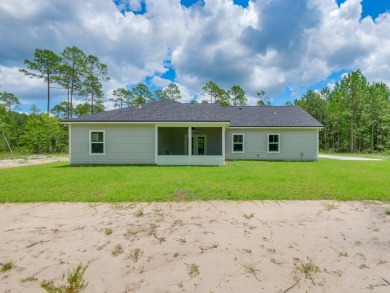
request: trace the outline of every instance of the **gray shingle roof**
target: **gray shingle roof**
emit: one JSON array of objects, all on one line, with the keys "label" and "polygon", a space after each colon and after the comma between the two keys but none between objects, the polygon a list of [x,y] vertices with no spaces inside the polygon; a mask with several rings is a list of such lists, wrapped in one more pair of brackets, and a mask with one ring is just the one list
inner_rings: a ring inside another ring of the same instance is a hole
[{"label": "gray shingle roof", "polygon": [[233,106],[223,107],[217,104],[185,104],[170,100],[161,101],[145,104],[141,106],[136,106],[103,112],[96,114],[69,120],[64,120],[64,122],[230,122],[230,127],[321,127],[324,126],[320,123],[304,110],[297,106],[245,106],[241,107],[237,106]]}]

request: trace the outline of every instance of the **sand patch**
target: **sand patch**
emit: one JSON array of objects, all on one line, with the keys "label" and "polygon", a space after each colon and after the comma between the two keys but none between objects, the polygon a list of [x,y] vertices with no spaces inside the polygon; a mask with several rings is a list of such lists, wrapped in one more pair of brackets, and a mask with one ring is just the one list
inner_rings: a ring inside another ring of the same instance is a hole
[{"label": "sand patch", "polygon": [[34,155],[26,158],[20,159],[14,159],[0,160],[0,169],[1,169],[26,166],[34,165],[51,163],[56,162],[69,162],[68,157],[54,157],[42,155]]},{"label": "sand patch", "polygon": [[61,284],[63,274],[74,268],[81,263],[90,265],[83,276],[88,283],[85,292],[303,292],[390,292],[390,268],[390,216],[384,213],[390,206],[386,203],[362,202],[292,201],[285,202],[263,201],[239,202],[211,201],[213,202],[112,204],[61,203],[39,204],[0,204],[0,263],[13,262],[15,267],[5,272],[0,272],[0,292],[44,292],[39,286],[43,280],[54,280]]}]

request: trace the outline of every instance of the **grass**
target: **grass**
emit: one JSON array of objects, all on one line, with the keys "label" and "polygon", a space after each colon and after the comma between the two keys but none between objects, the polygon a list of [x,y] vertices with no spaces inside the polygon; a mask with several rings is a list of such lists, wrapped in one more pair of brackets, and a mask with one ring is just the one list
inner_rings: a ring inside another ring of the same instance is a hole
[{"label": "grass", "polygon": [[72,272],[68,272],[67,283],[60,285],[55,285],[54,280],[44,281],[41,283],[41,287],[45,290],[50,293],[78,293],[84,291],[88,284],[84,281],[83,277],[86,270],[89,264],[84,266],[80,263]]},{"label": "grass", "polygon": [[244,212],[243,217],[247,220],[249,220],[253,218],[254,217],[254,213],[247,214],[245,213]]},{"label": "grass", "polygon": [[258,269],[257,269],[256,265],[252,263],[248,264],[241,264],[242,267],[245,273],[253,276],[257,280],[259,281],[257,274],[261,271]]},{"label": "grass", "polygon": [[0,272],[5,272],[11,270],[15,266],[13,262],[11,261],[3,264],[1,264],[1,267]]},{"label": "grass", "polygon": [[313,275],[322,271],[320,269],[317,265],[313,264],[311,260],[307,263],[300,262],[299,259],[296,263],[295,261],[295,266],[296,270],[301,272],[305,277],[306,279],[310,279],[314,286],[315,285],[316,285],[313,278]]},{"label": "grass", "polygon": [[112,253],[113,256],[118,256],[118,255],[123,253],[124,252],[123,247],[119,244],[118,244],[113,248]]},{"label": "grass", "polygon": [[105,230],[105,235],[108,236],[112,234],[113,232],[114,231],[110,228],[105,228],[104,232]]},{"label": "grass", "polygon": [[133,261],[135,263],[140,259],[138,258],[142,257],[144,252],[143,249],[137,248],[134,249],[133,248],[127,256],[127,259],[129,259]]},{"label": "grass", "polygon": [[[185,166],[94,166],[72,167],[65,162],[5,169],[0,169],[0,202],[55,202],[59,201],[78,202],[113,202],[148,201],[209,200],[225,199],[230,200],[308,200],[315,199],[338,200],[372,200],[389,201],[390,182],[388,178],[390,167],[390,160],[374,161],[342,161],[326,159],[321,159],[316,162],[276,162],[254,161],[228,161],[225,166],[215,167]],[[144,213],[138,211],[137,217]]]},{"label": "grass", "polygon": [[33,282],[37,281],[39,279],[35,277],[37,276],[32,275],[34,276],[31,276],[24,278],[20,280],[22,283]]},{"label": "grass", "polygon": [[199,266],[194,263],[190,264],[187,264],[187,273],[188,275],[191,279],[199,275],[200,274],[199,267]]}]

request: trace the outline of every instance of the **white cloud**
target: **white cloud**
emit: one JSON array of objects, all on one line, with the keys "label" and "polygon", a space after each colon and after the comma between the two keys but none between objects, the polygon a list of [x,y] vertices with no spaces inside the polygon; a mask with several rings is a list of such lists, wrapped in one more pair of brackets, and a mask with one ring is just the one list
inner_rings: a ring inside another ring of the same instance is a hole
[{"label": "white cloud", "polygon": [[[0,45],[1,90],[13,91],[23,99],[44,102],[46,94],[44,82],[24,77],[16,70],[22,67],[24,58],[32,59],[35,48],[45,48],[59,53],[67,46],[78,45],[85,53],[95,55],[108,66],[111,80],[104,88],[104,92],[109,96],[113,89],[135,84],[150,76],[155,85],[165,87],[169,81],[158,76],[166,71],[165,64],[168,59],[176,72],[175,81],[183,92],[183,100],[188,101],[199,94],[203,85],[211,79],[225,89],[237,84],[242,86],[250,97],[254,97],[257,90],[263,90],[271,97],[281,93],[289,86],[294,89],[326,79],[333,72],[360,68],[370,81],[382,80],[390,84],[390,13],[384,13],[374,20],[369,17],[361,19],[361,0],[347,0],[339,7],[334,0],[271,0],[252,2],[245,8],[223,0],[206,0],[204,6],[198,5],[187,8],[181,5],[179,0],[145,0],[146,14],[136,15],[130,11],[122,14],[111,0],[71,0],[65,1],[33,0],[1,0],[0,5]],[[130,8],[134,11],[140,11],[142,0],[121,0],[120,9]],[[53,91],[54,101],[64,99],[64,93]]]},{"label": "white cloud", "polygon": [[162,78],[158,76],[154,76],[151,81],[153,84],[159,87],[165,87],[172,82],[173,81],[171,81],[167,79]]}]

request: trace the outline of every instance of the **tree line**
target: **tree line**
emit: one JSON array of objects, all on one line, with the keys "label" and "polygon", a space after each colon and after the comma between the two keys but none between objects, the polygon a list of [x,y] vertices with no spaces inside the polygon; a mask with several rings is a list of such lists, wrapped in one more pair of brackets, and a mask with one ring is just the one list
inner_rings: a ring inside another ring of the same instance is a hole
[{"label": "tree line", "polygon": [[332,90],[328,86],[319,91],[309,90],[301,99],[293,101],[295,105],[299,105],[325,126],[320,133],[320,148],[327,151],[344,152],[381,152],[390,150],[390,91],[388,86],[382,82],[377,82],[369,83],[359,69],[345,75],[340,82],[337,82]]},{"label": "tree line", "polygon": [[0,152],[34,153],[56,153],[67,152],[68,148],[68,131],[66,126],[62,125],[57,117],[52,117],[45,113],[40,113],[39,109],[33,107],[33,112],[28,115],[24,113],[19,113],[15,111],[9,111],[5,105],[0,104]]}]

